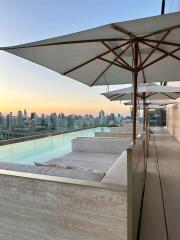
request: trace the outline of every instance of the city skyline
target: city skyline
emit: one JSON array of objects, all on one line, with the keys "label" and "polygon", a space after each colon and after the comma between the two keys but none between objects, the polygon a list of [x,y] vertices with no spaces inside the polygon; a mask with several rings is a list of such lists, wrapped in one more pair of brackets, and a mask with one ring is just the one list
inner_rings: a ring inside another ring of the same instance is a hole
[{"label": "city skyline", "polygon": [[6,115],[0,112],[0,140],[15,138],[25,137],[35,135],[46,133],[54,131],[57,132],[62,132],[78,130],[97,127],[102,126],[100,127],[117,126],[123,122],[127,122],[131,121],[130,115],[125,117],[120,114],[116,115],[113,113],[107,114],[102,110],[98,112],[97,117],[90,114],[83,115],[65,115],[63,112],[59,113],[54,112],[48,115],[44,114],[39,115],[35,112],[28,113],[26,109],[23,111],[19,110],[16,115],[11,112]]},{"label": "city skyline", "polygon": [[55,114],[59,115],[60,114],[64,114],[66,116],[85,116],[89,115],[90,117],[90,115],[94,117],[98,117],[101,112],[103,112],[105,115],[106,116],[113,114],[116,116],[120,115],[124,117],[130,116],[130,110],[129,113],[126,115],[119,113],[121,112],[116,113],[112,112],[109,113],[104,111],[103,109],[99,109],[99,110],[96,114],[86,113],[88,114],[75,113],[75,114],[73,113],[67,114],[62,111],[58,111],[58,112],[53,111],[49,113],[42,112],[38,113],[37,111],[28,111],[27,108],[22,109],[24,110],[20,109],[16,112],[10,111],[6,113],[2,113],[4,112],[0,111],[0,116],[3,116],[11,114],[11,115],[16,117],[20,113],[22,113],[24,116],[29,117],[30,117],[32,113],[34,113],[38,116],[43,116],[41,115],[47,116],[51,116],[49,115]]}]

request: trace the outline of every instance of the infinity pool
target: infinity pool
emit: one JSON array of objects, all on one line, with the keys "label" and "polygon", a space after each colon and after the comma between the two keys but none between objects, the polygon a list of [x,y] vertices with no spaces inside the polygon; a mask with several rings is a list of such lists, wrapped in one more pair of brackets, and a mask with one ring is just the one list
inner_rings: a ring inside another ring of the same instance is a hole
[{"label": "infinity pool", "polygon": [[96,131],[97,132],[102,132],[100,131],[108,132],[110,128],[104,128],[98,127],[100,128],[97,128],[85,130],[69,133],[38,139],[33,140],[24,142],[18,143],[2,146],[0,146],[0,161],[2,162],[21,163],[32,164],[35,162],[45,162],[54,158],[59,157],[71,151],[71,140],[77,137],[94,137]]}]

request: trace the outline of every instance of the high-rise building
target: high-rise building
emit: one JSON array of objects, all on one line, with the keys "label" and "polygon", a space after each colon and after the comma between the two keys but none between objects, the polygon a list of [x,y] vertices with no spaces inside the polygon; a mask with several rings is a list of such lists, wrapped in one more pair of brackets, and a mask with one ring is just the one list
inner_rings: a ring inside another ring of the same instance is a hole
[{"label": "high-rise building", "polygon": [[33,112],[31,114],[31,119],[35,119],[35,114],[37,113]]},{"label": "high-rise building", "polygon": [[21,128],[25,127],[24,126],[24,123],[22,111],[18,111],[16,119],[16,127]]},{"label": "high-rise building", "polygon": [[56,123],[57,115],[58,114],[54,113],[52,114],[51,115],[52,128],[53,130],[56,129]]},{"label": "high-rise building", "polygon": [[46,125],[45,116],[43,113],[41,116],[41,123],[40,121],[41,126],[45,126]]},{"label": "high-rise building", "polygon": [[24,111],[24,116],[23,116],[25,120],[26,120],[28,116],[27,117],[27,112],[25,108]]},{"label": "high-rise building", "polygon": [[30,124],[30,131],[34,132],[37,124],[36,125],[36,120],[35,119],[31,119]]},{"label": "high-rise building", "polygon": [[0,129],[3,129],[5,126],[5,119],[2,113],[0,113]]},{"label": "high-rise building", "polygon": [[101,127],[102,126],[104,126],[106,122],[105,114],[103,110],[102,109],[99,113],[99,118]]},{"label": "high-rise building", "polygon": [[13,124],[12,121],[12,111],[9,115],[8,113],[6,118],[7,122],[7,127],[8,131],[12,131]]}]

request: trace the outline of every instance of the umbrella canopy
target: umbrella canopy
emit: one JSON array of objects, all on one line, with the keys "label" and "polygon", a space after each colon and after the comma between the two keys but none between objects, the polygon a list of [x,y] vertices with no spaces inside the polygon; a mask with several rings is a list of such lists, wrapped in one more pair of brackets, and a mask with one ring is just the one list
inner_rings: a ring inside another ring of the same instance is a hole
[{"label": "umbrella canopy", "polygon": [[[148,83],[144,84],[140,84],[137,89],[137,95],[142,99],[156,100],[163,99],[172,99],[174,100],[180,97],[180,87],[177,87],[163,86],[152,83]],[[132,96],[133,92],[134,94],[134,89],[131,87],[127,87],[129,88],[125,88],[113,91],[108,92],[102,94],[106,97],[111,101],[115,101],[122,100],[120,101],[127,100],[131,100]]]},{"label": "umbrella canopy", "polygon": [[[89,86],[100,85],[106,85],[132,83],[132,73],[136,70],[138,74],[137,78],[138,82],[165,81],[178,81],[180,74],[180,26],[179,22],[180,16],[180,12],[175,13],[129,21],[110,24],[92,29],[63,36],[21,45],[11,47],[1,48],[1,49],[51,69],[61,74],[72,78]],[[135,46],[136,44],[137,54],[135,54]]]},{"label": "umbrella canopy", "polygon": [[[166,107],[164,105],[160,106],[162,105],[157,105],[149,104],[148,107],[148,109],[163,109]],[[144,108],[143,104],[141,104],[139,105],[140,109],[143,109]]]},{"label": "umbrella canopy", "polygon": [[[174,104],[179,102],[177,101],[171,100],[165,99],[167,100],[163,99],[164,100],[160,99],[162,100],[147,100],[146,103],[148,105],[152,105],[165,106],[170,104]],[[123,105],[133,105],[132,101],[127,101],[123,103],[125,104]],[[143,105],[143,101],[141,99],[139,102],[140,105]]]},{"label": "umbrella canopy", "polygon": [[[148,107],[148,109],[165,109],[165,106],[157,105],[149,104]],[[140,105],[140,108],[143,109],[143,105]]]},{"label": "umbrella canopy", "polygon": [[[173,101],[175,102],[169,102],[168,100],[166,104],[164,101],[163,105],[160,101],[159,103],[157,102],[150,101],[146,102],[146,107],[147,105],[148,109],[162,109],[166,108],[167,105],[172,104],[177,102]],[[140,101],[138,102],[139,106],[140,109],[144,109],[144,105],[143,101]],[[132,104],[132,102],[130,101],[126,102],[125,101],[124,105],[129,106],[133,105]]]}]

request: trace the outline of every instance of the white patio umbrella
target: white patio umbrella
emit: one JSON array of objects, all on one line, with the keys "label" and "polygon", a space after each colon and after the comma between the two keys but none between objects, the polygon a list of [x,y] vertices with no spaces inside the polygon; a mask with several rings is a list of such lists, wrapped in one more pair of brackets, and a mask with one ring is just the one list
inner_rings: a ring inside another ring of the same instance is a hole
[{"label": "white patio umbrella", "polygon": [[114,23],[88,30],[63,36],[21,45],[11,47],[1,48],[3,50],[51,69],[61,74],[72,78],[89,86],[120,84],[129,83],[133,82],[134,90],[133,103],[134,101],[133,128],[133,139],[136,139],[136,98],[137,82],[166,81],[172,80],[179,81],[180,69],[180,26],[179,22],[180,16],[180,12],[169,14],[130,21]]},{"label": "white patio umbrella", "polygon": [[[154,105],[160,106],[164,106],[164,107],[170,104],[174,104],[179,102],[178,101],[165,99],[160,99],[162,100],[146,100],[146,104],[156,106]],[[124,102],[124,105],[133,105],[133,102],[131,101],[128,101]],[[143,101],[141,100],[139,100],[139,104],[142,105],[143,105]]]},{"label": "white patio umbrella", "polygon": [[[140,84],[137,88],[137,96],[142,99],[155,100],[165,100],[169,99],[174,100],[180,97],[180,87],[178,87],[164,86],[153,83],[148,83],[144,84]],[[131,100],[133,91],[135,90],[131,87],[127,87],[129,88],[124,88],[108,92],[101,94],[103,95],[111,101],[116,101],[120,100],[122,101],[127,100]]]},{"label": "white patio umbrella", "polygon": [[[164,106],[158,105],[149,104],[148,107],[148,109],[165,109],[166,106],[162,105]],[[143,109],[143,105],[140,105],[140,108]]]},{"label": "white patio umbrella", "polygon": [[[149,110],[150,109],[165,109],[167,105],[178,103],[178,101],[171,100],[165,99],[161,100],[163,99],[159,100],[146,100],[146,103],[145,103]],[[140,109],[143,109],[144,111],[144,101],[140,100],[138,101]],[[132,101],[128,101],[124,102],[124,105],[128,106],[133,105]]]},{"label": "white patio umbrella", "polygon": [[[148,109],[163,109],[167,106],[165,105],[151,104],[146,104],[148,107]],[[131,102],[130,102],[123,103],[127,106],[131,106],[133,104]],[[140,103],[139,104],[139,108],[142,109],[144,108],[144,106],[142,102]]]},{"label": "white patio umbrella", "polygon": [[[180,87],[177,87],[163,86],[153,83],[148,83],[144,84],[140,84],[137,88],[137,95],[143,102],[143,108],[144,128],[145,131],[145,125],[147,125],[147,123],[146,118],[147,120],[146,106],[147,106],[146,102],[147,98],[149,101],[158,100],[165,100],[169,99],[174,100],[180,97]],[[125,88],[103,93],[101,94],[103,95],[111,101],[118,101],[131,100],[132,96],[132,93],[134,93],[134,89],[131,87],[127,87],[129,88]]]}]

